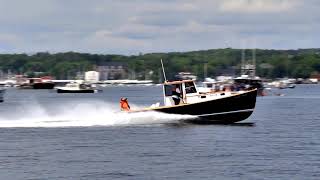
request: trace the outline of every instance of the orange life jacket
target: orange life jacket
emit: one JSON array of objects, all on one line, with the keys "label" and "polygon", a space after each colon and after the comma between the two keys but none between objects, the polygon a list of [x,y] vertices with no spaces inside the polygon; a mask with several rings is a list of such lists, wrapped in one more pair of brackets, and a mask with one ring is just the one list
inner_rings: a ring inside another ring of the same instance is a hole
[{"label": "orange life jacket", "polygon": [[120,106],[122,111],[129,111],[130,109],[130,105],[129,107],[128,101],[124,100],[121,100],[120,102]]}]

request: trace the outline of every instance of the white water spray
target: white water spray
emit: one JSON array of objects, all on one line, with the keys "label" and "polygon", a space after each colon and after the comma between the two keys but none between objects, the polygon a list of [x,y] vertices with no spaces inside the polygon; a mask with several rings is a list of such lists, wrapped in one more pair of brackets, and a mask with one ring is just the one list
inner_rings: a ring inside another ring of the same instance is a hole
[{"label": "white water spray", "polygon": [[4,115],[0,118],[0,128],[15,127],[79,127],[102,126],[140,125],[161,124],[178,122],[178,120],[190,118],[190,116],[165,114],[164,113],[154,112],[128,113],[120,112],[118,105],[111,104],[104,102],[99,101],[95,102],[83,102],[58,104],[52,108],[45,107],[38,104],[29,104],[21,105],[21,108],[17,108],[17,112],[5,112],[9,114],[9,118]]}]

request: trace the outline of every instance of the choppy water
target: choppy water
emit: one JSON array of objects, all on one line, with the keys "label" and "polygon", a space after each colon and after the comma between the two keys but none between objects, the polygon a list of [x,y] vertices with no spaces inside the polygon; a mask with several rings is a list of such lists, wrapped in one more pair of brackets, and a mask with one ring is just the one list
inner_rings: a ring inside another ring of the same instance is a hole
[{"label": "choppy water", "polygon": [[101,94],[57,94],[51,91],[44,90],[37,91],[8,89],[6,93],[5,102],[0,104],[0,179],[319,179],[320,175],[320,85],[302,85],[293,89],[277,91],[286,95],[259,97],[254,114],[247,120],[237,125],[191,125],[179,124],[176,120],[182,117],[156,113],[144,113],[132,115],[125,115],[118,112],[118,101],[120,97],[126,96],[134,107],[146,106],[161,100],[161,87],[107,87]]}]

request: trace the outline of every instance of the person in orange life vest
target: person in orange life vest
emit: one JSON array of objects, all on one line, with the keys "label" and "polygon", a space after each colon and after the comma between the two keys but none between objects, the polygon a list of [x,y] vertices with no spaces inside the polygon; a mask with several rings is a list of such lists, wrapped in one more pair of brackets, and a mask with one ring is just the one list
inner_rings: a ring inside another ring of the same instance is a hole
[{"label": "person in orange life vest", "polygon": [[121,97],[120,102],[121,111],[129,111],[130,110],[130,106],[128,102],[127,98],[122,98]]}]

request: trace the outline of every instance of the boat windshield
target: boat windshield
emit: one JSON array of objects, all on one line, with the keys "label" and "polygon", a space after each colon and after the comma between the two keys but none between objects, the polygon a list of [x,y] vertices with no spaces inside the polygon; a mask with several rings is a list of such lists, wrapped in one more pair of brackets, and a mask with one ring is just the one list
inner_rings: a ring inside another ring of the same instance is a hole
[{"label": "boat windshield", "polygon": [[181,91],[181,84],[169,84],[164,86],[165,92],[165,96],[170,96],[174,95],[174,92],[178,92],[180,95]]},{"label": "boat windshield", "polygon": [[165,92],[165,96],[172,96],[172,91],[173,85],[166,85],[164,86]]},{"label": "boat windshield", "polygon": [[70,84],[66,84],[66,87],[74,88],[78,87],[78,84],[72,83]]},{"label": "boat windshield", "polygon": [[186,82],[185,85],[185,89],[187,94],[193,93],[197,93],[197,91],[193,82]]},{"label": "boat windshield", "polygon": [[214,87],[213,86],[213,84],[209,83],[207,83],[206,82],[205,87],[210,88]]}]

